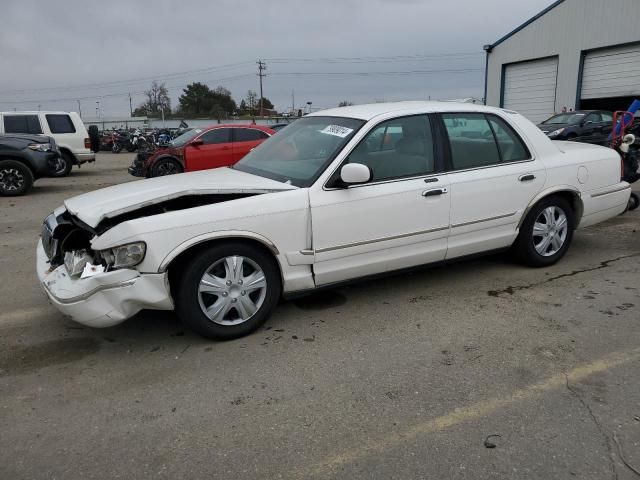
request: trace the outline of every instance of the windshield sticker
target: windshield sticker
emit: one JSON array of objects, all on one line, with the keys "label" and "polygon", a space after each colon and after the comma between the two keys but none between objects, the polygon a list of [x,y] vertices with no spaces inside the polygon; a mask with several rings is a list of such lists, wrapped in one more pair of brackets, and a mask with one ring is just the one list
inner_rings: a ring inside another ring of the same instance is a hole
[{"label": "windshield sticker", "polygon": [[353,130],[353,129],[337,125],[328,125],[322,130],[320,130],[320,134],[321,133],[337,136],[341,138],[344,138],[350,134]]}]

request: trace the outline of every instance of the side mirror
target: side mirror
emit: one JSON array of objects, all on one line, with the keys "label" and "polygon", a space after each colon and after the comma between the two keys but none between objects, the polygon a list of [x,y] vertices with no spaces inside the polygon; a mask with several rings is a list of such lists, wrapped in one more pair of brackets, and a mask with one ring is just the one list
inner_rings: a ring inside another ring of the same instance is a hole
[{"label": "side mirror", "polygon": [[586,125],[584,126],[589,125],[594,123],[594,122],[590,120],[583,122],[583,125]]},{"label": "side mirror", "polygon": [[191,147],[192,146],[199,146],[203,145],[203,140],[201,139],[195,139],[190,142]]},{"label": "side mirror", "polygon": [[341,180],[345,185],[362,184],[370,181],[372,177],[371,169],[365,165],[357,163],[348,163],[341,168],[340,175]]}]

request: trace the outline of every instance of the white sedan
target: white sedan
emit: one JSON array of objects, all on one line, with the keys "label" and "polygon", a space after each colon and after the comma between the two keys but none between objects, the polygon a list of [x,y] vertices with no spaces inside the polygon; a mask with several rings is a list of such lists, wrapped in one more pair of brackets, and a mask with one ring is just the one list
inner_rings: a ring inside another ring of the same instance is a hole
[{"label": "white sedan", "polygon": [[72,197],[45,219],[37,253],[37,274],[52,303],[65,314],[86,325],[103,328],[123,321],[143,309],[176,310],[183,322],[204,336],[226,340],[251,333],[266,321],[281,297],[359,278],[511,247],[527,265],[540,267],[554,264],[567,252],[575,230],[614,217],[626,209],[631,187],[621,180],[621,161],[615,150],[578,143],[552,142],[534,125],[516,112],[470,104],[427,102],[402,102],[345,107],[306,115],[273,136],[232,167],[131,182]]}]

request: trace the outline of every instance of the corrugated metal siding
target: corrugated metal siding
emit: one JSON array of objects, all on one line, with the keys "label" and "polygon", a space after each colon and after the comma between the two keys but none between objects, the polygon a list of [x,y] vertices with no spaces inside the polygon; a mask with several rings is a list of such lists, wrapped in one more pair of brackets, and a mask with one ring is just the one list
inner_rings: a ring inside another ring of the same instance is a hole
[{"label": "corrugated metal siding", "polygon": [[585,57],[583,71],[583,78],[581,98],[586,99],[622,96],[640,95],[640,45],[625,47],[589,52]]},{"label": "corrugated metal siding", "polygon": [[574,107],[577,96],[578,80],[581,52],[593,49],[640,41],[640,0],[567,0],[562,3],[497,46],[489,55],[489,66],[487,74],[487,104],[496,106],[500,104],[502,68],[505,64],[559,55],[558,78],[555,111],[560,111],[563,106]]},{"label": "corrugated metal siding", "polygon": [[503,107],[517,111],[534,122],[540,122],[551,116],[554,112],[558,63],[558,58],[550,58],[509,65],[505,66]]}]

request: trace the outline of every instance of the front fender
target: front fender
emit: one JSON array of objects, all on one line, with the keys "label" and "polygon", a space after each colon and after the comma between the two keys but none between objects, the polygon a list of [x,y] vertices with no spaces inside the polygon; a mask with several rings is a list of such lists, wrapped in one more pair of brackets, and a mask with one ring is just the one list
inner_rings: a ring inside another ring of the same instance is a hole
[{"label": "front fender", "polygon": [[279,251],[273,242],[264,236],[254,232],[234,230],[224,230],[204,234],[197,236],[183,242],[170,252],[162,261],[158,269],[160,273],[165,272],[172,261],[182,253],[194,246],[209,241],[219,239],[223,239],[240,238],[251,239],[259,242],[268,248],[277,258]]}]

